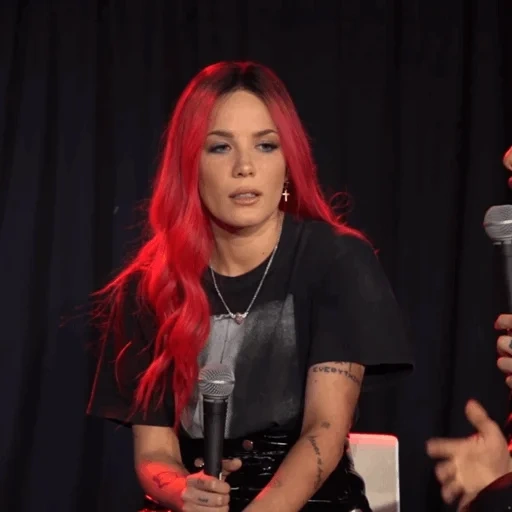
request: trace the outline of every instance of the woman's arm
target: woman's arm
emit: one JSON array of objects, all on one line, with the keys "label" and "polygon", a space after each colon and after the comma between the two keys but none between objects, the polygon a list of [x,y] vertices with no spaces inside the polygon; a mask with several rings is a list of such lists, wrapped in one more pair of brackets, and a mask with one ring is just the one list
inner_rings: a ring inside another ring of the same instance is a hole
[{"label": "woman's arm", "polygon": [[177,437],[170,427],[139,425],[132,425],[133,435],[136,474],[145,493],[162,505],[177,510],[181,510],[183,503],[181,496],[186,484],[186,477],[189,473],[182,464],[181,454]]},{"label": "woman's arm", "polygon": [[282,463],[271,482],[245,510],[249,512],[265,512],[276,510],[283,512],[299,512],[305,504],[314,494],[337,466],[343,455],[345,440],[351,426],[354,410],[359,397],[361,384],[364,374],[364,366],[349,362],[329,362],[314,365],[309,369],[306,387],[304,419],[301,435]]},{"label": "woman's arm", "polygon": [[[182,463],[179,441],[171,427],[133,425],[133,431],[136,473],[145,493],[162,505],[176,512],[180,512],[184,509],[192,511],[202,510],[206,507],[213,512],[228,512],[230,486],[225,481],[206,475],[202,472],[190,475]],[[225,477],[240,468],[242,462],[238,459],[231,459],[222,461],[222,472]]]}]

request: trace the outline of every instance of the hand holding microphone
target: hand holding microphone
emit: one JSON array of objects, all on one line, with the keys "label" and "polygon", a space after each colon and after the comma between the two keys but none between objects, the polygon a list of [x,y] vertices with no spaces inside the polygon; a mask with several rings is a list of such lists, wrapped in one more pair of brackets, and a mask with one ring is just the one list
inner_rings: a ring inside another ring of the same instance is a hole
[{"label": "hand holding microphone", "polygon": [[[500,251],[503,257],[504,269],[504,273],[507,292],[509,311],[512,311],[512,205],[500,205],[498,206],[493,206],[486,212],[484,220],[484,227],[487,234],[494,244]],[[504,314],[499,316],[495,323],[496,330],[503,330],[507,333],[498,338],[497,349],[499,356],[498,363],[498,367],[503,373],[507,375],[506,383],[512,389],[512,338],[510,334],[512,330],[512,315],[508,314]]]},{"label": "hand holding microphone", "polygon": [[[201,472],[186,476],[186,486],[182,494],[183,504],[182,512],[229,512],[230,491],[230,487],[228,483],[212,476],[206,475],[202,470]],[[241,461],[239,459],[222,461],[222,474],[223,478],[227,476],[232,472],[238,470],[241,466]]]},{"label": "hand holding microphone", "polygon": [[228,460],[223,460],[223,446],[228,400],[233,390],[235,381],[233,372],[228,366],[220,364],[210,364],[202,368],[199,377],[199,388],[203,398],[204,450],[204,470],[198,473],[190,475],[186,478],[186,486],[182,495],[184,512],[228,512],[230,486],[223,479],[232,472],[238,470],[241,466],[240,459]]},{"label": "hand holding microphone", "polygon": [[[512,470],[512,465],[505,438],[498,425],[490,419],[485,410],[479,403],[472,400],[466,405],[466,416],[476,430],[476,435],[460,439],[430,439],[427,444],[427,452],[431,457],[442,460],[436,466],[436,475],[442,487],[443,498],[448,504],[460,497],[458,510],[464,510],[479,493],[487,486]],[[485,214],[484,227],[487,234],[502,255],[509,309],[512,310],[512,206],[508,205],[492,206]],[[506,375],[512,371],[512,336],[501,336],[498,340],[497,346],[500,357],[498,366]],[[507,330],[512,329],[512,315],[501,315],[495,323],[496,329]],[[512,388],[512,380],[509,376],[506,383]]]}]

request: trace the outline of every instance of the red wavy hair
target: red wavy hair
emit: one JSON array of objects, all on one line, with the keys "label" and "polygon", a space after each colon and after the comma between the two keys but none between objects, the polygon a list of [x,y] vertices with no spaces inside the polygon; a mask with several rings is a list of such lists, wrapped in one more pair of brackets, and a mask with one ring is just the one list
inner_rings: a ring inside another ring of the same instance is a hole
[{"label": "red wavy hair", "polygon": [[[212,247],[212,232],[198,192],[199,160],[206,136],[211,111],[219,98],[236,90],[245,90],[258,96],[266,105],[277,127],[288,170],[291,193],[287,202],[281,202],[282,209],[300,218],[326,221],[340,233],[362,236],[359,232],[344,224],[325,200],[319,186],[309,141],[290,96],[281,80],[269,68],[250,62],[220,62],[204,68],[189,84],[178,101],[166,132],[165,147],[149,208],[150,237],[134,258],[99,294],[106,297],[109,310],[109,326],[121,324],[123,305],[128,283],[134,276],[138,277],[137,297],[150,306],[156,314],[158,332],[154,341],[152,362],[140,378],[135,396],[135,406],[147,412],[157,393],[161,405],[164,392],[171,383],[175,402],[175,428],[179,425],[180,416],[192,393],[198,374],[197,358],[209,335],[210,321],[209,303],[200,281],[209,263]],[[166,380],[172,367],[172,383]],[[122,339],[117,339],[121,346],[127,342]],[[122,330],[116,330],[118,337]]]}]

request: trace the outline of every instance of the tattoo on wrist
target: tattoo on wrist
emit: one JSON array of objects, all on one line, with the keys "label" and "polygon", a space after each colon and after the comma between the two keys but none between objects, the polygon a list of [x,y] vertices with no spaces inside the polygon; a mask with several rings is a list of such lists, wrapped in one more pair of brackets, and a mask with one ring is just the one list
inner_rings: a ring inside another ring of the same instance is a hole
[{"label": "tattoo on wrist", "polygon": [[308,436],[307,438],[311,445],[317,458],[316,462],[317,466],[316,477],[314,486],[316,491],[319,489],[322,483],[322,478],[324,470],[323,469],[323,462],[321,457],[321,453],[316,440],[316,436]]},{"label": "tattoo on wrist", "polygon": [[317,365],[312,368],[313,372],[318,373],[334,373],[345,376],[359,386],[361,385],[361,381],[352,371],[352,363],[339,362],[339,367],[328,365]]},{"label": "tattoo on wrist", "polygon": [[157,474],[152,477],[152,481],[156,484],[159,489],[162,489],[172,483],[174,479],[180,476],[180,474],[176,472],[170,471],[165,471]]}]

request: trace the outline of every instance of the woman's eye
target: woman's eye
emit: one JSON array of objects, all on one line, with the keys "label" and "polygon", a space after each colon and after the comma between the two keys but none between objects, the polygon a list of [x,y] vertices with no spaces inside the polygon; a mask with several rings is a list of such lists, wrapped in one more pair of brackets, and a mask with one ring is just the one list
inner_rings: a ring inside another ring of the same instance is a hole
[{"label": "woman's eye", "polygon": [[[227,153],[230,149],[230,145],[223,143],[219,143],[213,145],[208,148],[208,153],[215,153],[220,154]],[[275,143],[261,143],[257,145],[258,149],[263,152],[271,152],[278,148],[278,145]]]},{"label": "woman's eye", "polygon": [[259,146],[262,150],[264,152],[271,152],[278,148],[277,144],[273,143],[263,143],[259,144]]},{"label": "woman's eye", "polygon": [[229,148],[230,147],[226,144],[216,144],[212,146],[211,146],[208,151],[211,153],[225,153]]}]

